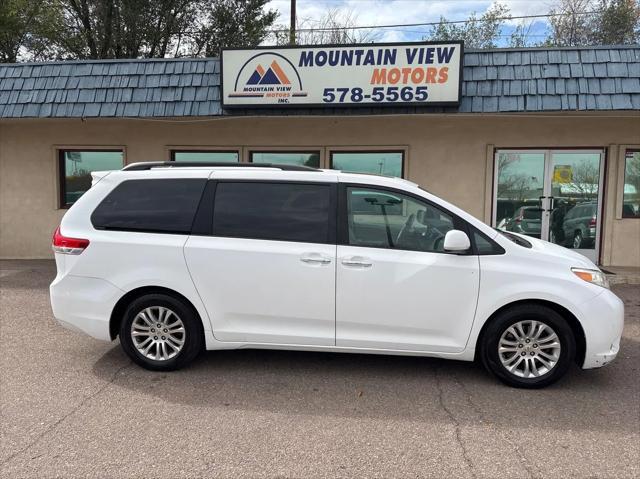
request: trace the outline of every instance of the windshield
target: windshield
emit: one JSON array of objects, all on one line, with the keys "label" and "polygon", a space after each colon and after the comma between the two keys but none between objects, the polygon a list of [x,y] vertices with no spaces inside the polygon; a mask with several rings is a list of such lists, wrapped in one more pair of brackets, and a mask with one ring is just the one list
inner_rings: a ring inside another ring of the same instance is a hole
[{"label": "windshield", "polygon": [[495,230],[514,243],[520,246],[527,248],[532,248],[532,244],[530,242],[519,236],[499,229],[495,228]]}]

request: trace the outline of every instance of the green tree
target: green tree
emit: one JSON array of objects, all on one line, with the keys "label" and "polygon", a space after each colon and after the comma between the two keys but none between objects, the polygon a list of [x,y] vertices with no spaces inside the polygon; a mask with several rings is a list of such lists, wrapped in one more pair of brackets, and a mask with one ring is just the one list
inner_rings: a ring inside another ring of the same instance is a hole
[{"label": "green tree", "polygon": [[262,42],[277,16],[277,12],[264,9],[267,0],[0,0],[0,61],[56,59],[153,58],[210,55],[218,55],[221,46],[253,46]]},{"label": "green tree", "polygon": [[550,32],[545,44],[555,46],[575,46],[588,45],[592,44],[593,31],[595,24],[595,18],[594,13],[595,4],[594,0],[557,0],[556,4],[552,7],[549,13],[552,15],[549,19],[550,27]]},{"label": "green tree", "polygon": [[64,34],[52,40],[59,45],[64,57],[85,59],[114,58],[163,57],[176,55],[174,48],[182,34],[192,26],[198,14],[203,2],[199,0],[60,0],[65,8],[64,23]]},{"label": "green tree", "polygon": [[47,59],[50,44],[49,38],[53,36],[55,28],[60,25],[62,16],[60,6],[57,0],[0,0],[0,63],[16,62],[23,51],[29,51],[31,60]]},{"label": "green tree", "polygon": [[550,17],[550,33],[545,43],[546,45],[561,46],[605,45],[622,44],[633,44],[640,41],[640,5],[638,0],[558,0],[550,11],[554,16]]},{"label": "green tree", "polygon": [[218,0],[213,2],[208,2],[200,14],[204,21],[199,27],[196,35],[192,37],[189,53],[197,56],[203,53],[207,56],[218,56],[222,47],[249,47],[258,45],[266,38],[278,15],[277,11],[264,9],[269,0]]},{"label": "green tree", "polygon": [[458,40],[464,40],[466,47],[473,48],[494,48],[498,46],[497,42],[500,36],[505,20],[510,18],[509,9],[505,4],[495,3],[484,13],[479,18],[476,12],[471,13],[466,22],[462,24],[455,24],[447,23],[446,17],[441,17],[439,24],[433,27],[425,39],[441,41]]},{"label": "green tree", "polygon": [[637,0],[601,0],[597,24],[594,34],[595,43],[603,45],[628,44],[634,44],[640,42],[640,2]]}]

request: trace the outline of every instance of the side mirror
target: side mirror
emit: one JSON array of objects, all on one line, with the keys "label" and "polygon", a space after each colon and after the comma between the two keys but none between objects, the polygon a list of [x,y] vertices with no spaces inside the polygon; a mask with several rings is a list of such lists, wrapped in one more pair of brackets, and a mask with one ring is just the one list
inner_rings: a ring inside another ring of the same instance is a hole
[{"label": "side mirror", "polygon": [[444,239],[444,250],[447,252],[460,252],[468,250],[471,246],[470,241],[466,233],[462,231],[453,229],[447,232]]}]

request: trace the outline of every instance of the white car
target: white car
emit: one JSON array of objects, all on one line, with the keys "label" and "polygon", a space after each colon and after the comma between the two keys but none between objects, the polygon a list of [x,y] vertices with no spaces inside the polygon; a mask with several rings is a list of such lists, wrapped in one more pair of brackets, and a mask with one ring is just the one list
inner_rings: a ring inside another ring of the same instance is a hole
[{"label": "white car", "polygon": [[173,370],[189,364],[202,350],[254,348],[428,356],[469,361],[477,359],[509,386],[540,388],[559,379],[574,361],[584,369],[604,366],[618,354],[624,315],[622,302],[609,290],[605,275],[586,257],[548,242],[494,230],[467,213],[406,180],[301,167],[245,164],[230,165],[162,163],[132,164],[120,171],[94,174],[94,185],[69,209],[52,239],[58,273],[50,288],[54,316],[63,325],[109,342],[119,336],[123,350],[138,364],[152,370]]}]

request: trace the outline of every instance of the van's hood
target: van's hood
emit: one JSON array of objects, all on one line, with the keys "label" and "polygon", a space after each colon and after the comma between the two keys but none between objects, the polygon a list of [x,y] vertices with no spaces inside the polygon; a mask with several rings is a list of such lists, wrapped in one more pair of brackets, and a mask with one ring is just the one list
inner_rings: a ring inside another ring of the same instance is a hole
[{"label": "van's hood", "polygon": [[593,262],[583,255],[577,252],[550,242],[516,233],[511,233],[520,237],[532,244],[532,250],[536,252],[559,258],[571,263],[572,266],[598,270],[599,269]]}]

